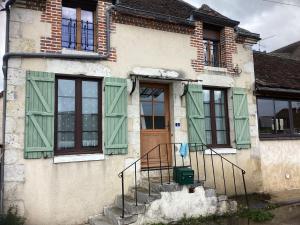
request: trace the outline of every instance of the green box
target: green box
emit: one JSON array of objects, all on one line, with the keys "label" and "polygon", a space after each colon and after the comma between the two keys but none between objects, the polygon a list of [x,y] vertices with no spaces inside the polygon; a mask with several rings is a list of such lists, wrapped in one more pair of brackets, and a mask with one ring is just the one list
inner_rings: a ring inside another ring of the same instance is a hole
[{"label": "green box", "polygon": [[187,185],[194,184],[194,171],[189,167],[174,167],[173,170],[173,177],[175,182],[181,185]]}]

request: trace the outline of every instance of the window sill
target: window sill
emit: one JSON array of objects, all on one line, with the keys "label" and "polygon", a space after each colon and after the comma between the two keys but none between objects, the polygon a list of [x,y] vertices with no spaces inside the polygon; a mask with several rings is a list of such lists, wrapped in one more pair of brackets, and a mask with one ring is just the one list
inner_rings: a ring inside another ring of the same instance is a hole
[{"label": "window sill", "polygon": [[300,140],[300,136],[292,136],[286,137],[288,136],[284,137],[279,137],[273,136],[275,137],[261,137],[259,138],[261,142],[262,141],[270,141],[285,140]]},{"label": "window sill", "polygon": [[227,73],[225,72],[227,72],[227,68],[217,67],[208,66],[204,66],[204,69],[208,71],[221,72]]},{"label": "window sill", "polygon": [[[217,153],[222,155],[225,154],[236,154],[237,152],[237,150],[233,148],[213,148],[213,150]],[[205,154],[210,155],[211,153],[211,151],[208,149],[209,150],[205,150]],[[215,154],[213,151],[212,154],[215,155]]]},{"label": "window sill", "polygon": [[89,56],[89,55],[93,56],[97,56],[99,54],[95,52],[80,50],[82,51],[72,49],[64,48],[62,48],[62,54],[72,54],[81,55],[85,55]]},{"label": "window sill", "polygon": [[66,163],[75,162],[79,162],[96,161],[100,161],[105,159],[105,158],[104,154],[82,154],[78,155],[69,155],[59,156],[55,156],[53,160],[54,164]]}]

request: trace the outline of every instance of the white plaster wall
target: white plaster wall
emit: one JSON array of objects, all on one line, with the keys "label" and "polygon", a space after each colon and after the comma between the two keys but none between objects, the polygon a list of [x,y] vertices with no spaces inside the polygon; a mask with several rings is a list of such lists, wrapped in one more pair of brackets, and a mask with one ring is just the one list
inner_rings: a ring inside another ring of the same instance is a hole
[{"label": "white plaster wall", "polygon": [[261,141],[259,145],[261,154],[261,168],[263,180],[263,184],[264,192],[277,192],[286,190],[299,189],[300,185],[300,150],[299,152],[300,140],[271,140],[269,141]]}]

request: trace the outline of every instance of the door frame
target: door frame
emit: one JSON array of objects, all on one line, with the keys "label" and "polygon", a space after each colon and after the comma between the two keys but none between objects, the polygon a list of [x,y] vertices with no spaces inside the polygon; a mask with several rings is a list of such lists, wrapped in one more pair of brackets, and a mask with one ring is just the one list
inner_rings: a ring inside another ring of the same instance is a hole
[{"label": "door frame", "polygon": [[[165,105],[164,110],[165,108],[165,113],[166,119],[165,124],[166,128],[164,129],[154,129],[144,129],[140,128],[140,154],[141,156],[146,153],[146,151],[149,151],[150,149],[147,150],[143,153],[142,150],[142,134],[144,133],[149,134],[154,133],[156,134],[162,132],[168,132],[168,141],[165,142],[170,144],[172,136],[171,125],[171,110],[170,89],[170,83],[162,83],[147,81],[140,81],[139,86],[139,116],[141,121],[141,106],[140,89],[143,87],[147,87],[164,88],[165,90],[165,95],[164,99]],[[169,152],[169,166],[173,164],[173,156],[172,149],[171,149],[167,152]],[[158,167],[153,167],[150,166],[152,170]],[[143,169],[143,163],[141,163],[141,169]]]}]

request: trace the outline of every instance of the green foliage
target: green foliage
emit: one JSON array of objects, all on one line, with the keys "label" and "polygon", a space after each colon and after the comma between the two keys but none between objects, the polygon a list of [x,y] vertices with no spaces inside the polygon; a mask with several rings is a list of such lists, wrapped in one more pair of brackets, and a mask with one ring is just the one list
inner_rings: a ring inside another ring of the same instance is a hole
[{"label": "green foliage", "polygon": [[22,217],[18,215],[18,211],[17,207],[10,207],[7,212],[6,214],[0,215],[0,225],[24,225],[25,223],[25,218]]},{"label": "green foliage", "polygon": [[251,221],[258,222],[265,222],[273,219],[274,215],[270,212],[266,210],[258,209],[246,209],[239,212],[239,216],[243,218],[247,218],[251,220]]}]

